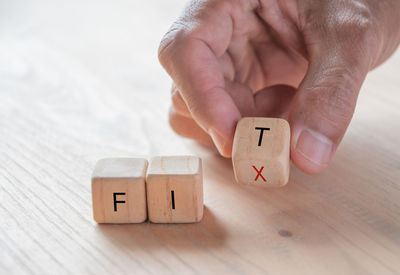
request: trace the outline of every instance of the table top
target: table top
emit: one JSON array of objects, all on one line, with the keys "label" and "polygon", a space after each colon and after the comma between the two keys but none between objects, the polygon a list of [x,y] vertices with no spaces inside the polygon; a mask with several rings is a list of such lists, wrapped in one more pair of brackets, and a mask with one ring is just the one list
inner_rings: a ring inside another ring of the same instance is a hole
[{"label": "table top", "polygon": [[[219,157],[215,152],[202,147],[173,133],[167,122],[170,80],[158,63],[156,55],[158,42],[186,1],[82,1],[2,1],[0,8],[0,274],[9,274],[108,274],[141,273],[150,274],[171,273],[267,274],[394,274],[400,271],[400,107],[399,87],[400,53],[396,53],[390,60],[369,74],[363,86],[353,121],[329,168],[319,176],[307,176],[292,166],[289,185],[278,189],[264,189],[241,186],[234,182],[231,160]],[[104,157],[174,155],[193,154],[203,158],[205,211],[203,220],[197,224],[168,224],[97,225],[92,218],[90,178],[95,162]]]}]

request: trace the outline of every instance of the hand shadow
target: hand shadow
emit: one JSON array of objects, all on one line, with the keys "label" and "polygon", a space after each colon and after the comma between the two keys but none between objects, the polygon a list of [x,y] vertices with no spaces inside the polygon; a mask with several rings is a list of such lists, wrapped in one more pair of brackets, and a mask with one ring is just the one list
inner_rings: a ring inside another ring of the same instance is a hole
[{"label": "hand shadow", "polygon": [[139,224],[98,224],[97,228],[99,232],[113,243],[116,247],[132,250],[139,249],[159,249],[164,248],[184,250],[197,250],[207,248],[215,248],[223,245],[226,237],[226,232],[210,209],[204,205],[204,211],[203,218],[199,223],[179,224],[158,224],[147,222]]},{"label": "hand shadow", "polygon": [[[300,248],[313,253],[322,253],[340,238],[362,247],[367,251],[374,251],[379,244],[372,242],[368,245],[363,242],[361,230],[373,230],[378,238],[390,238],[393,244],[384,243],[393,246],[400,244],[397,238],[400,229],[392,223],[390,217],[397,213],[391,210],[399,194],[399,185],[394,182],[398,177],[398,170],[394,169],[398,162],[388,163],[388,155],[376,153],[384,150],[376,144],[365,139],[361,145],[359,139],[349,136],[342,144],[333,161],[325,172],[316,176],[307,176],[292,165],[290,181],[284,188],[271,189],[242,186],[234,183],[231,160],[217,157],[214,152],[202,149],[201,153],[204,163],[205,183],[205,201],[211,208],[205,207],[203,220],[196,224],[155,224],[149,223],[126,225],[98,225],[97,230],[117,247],[136,252],[140,250],[152,251],[167,249],[179,253],[208,249],[246,245],[246,250],[263,254],[269,251],[284,258],[292,253],[293,249]],[[391,177],[383,173],[377,173],[376,168],[387,167]],[[335,251],[335,256],[340,257],[340,250]],[[396,154],[389,156],[395,158]]]}]

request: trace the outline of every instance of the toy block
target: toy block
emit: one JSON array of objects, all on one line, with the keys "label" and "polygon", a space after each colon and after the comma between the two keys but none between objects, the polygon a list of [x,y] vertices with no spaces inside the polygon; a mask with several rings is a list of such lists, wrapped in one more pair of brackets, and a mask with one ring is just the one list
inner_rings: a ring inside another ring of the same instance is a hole
[{"label": "toy block", "polygon": [[243,184],[279,187],[284,185],[288,182],[290,165],[289,166],[290,156],[290,127],[286,120],[278,118],[242,118],[237,125],[233,143],[232,158],[235,177],[237,182]]},{"label": "toy block", "polygon": [[200,158],[193,156],[163,156],[151,158],[146,179],[147,194],[148,212],[149,220],[154,223],[187,223],[198,222],[202,219],[203,213],[203,194],[202,171],[202,164]]},{"label": "toy block", "polygon": [[147,211],[145,183],[145,176],[148,163],[146,159],[138,158],[106,158],[98,161],[92,175],[92,191],[93,213],[95,221],[99,223],[139,223],[144,222],[147,218]]}]

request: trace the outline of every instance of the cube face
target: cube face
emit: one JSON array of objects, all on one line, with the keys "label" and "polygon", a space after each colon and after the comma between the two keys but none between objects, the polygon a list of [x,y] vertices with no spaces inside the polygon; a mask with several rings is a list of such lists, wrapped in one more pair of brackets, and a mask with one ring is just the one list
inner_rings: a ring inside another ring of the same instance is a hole
[{"label": "cube face", "polygon": [[203,195],[202,172],[202,166],[200,158],[192,156],[168,156],[164,157],[155,157],[151,159],[147,173],[146,181],[148,210],[149,220],[155,223],[190,223],[200,221],[203,215]]},{"label": "cube face", "polygon": [[244,184],[256,185],[263,186],[282,186],[286,184],[288,180],[287,176],[289,171],[285,171],[285,167],[278,161],[262,160],[243,160],[235,163],[235,177],[238,182]]},{"label": "cube face", "polygon": [[99,223],[139,223],[147,220],[147,210],[145,182],[145,176],[148,164],[147,159],[137,158],[112,158],[99,160],[92,175],[92,190],[93,212],[95,221]]},{"label": "cube face", "polygon": [[243,184],[258,185],[276,187],[285,185],[288,181],[289,176],[290,144],[290,127],[286,120],[277,118],[242,118],[238,123],[235,134],[232,155],[232,159],[236,181]]}]

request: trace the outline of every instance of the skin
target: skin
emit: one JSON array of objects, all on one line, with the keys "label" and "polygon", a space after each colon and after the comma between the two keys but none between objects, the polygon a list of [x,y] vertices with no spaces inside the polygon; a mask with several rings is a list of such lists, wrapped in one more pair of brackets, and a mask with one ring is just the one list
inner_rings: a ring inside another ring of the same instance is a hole
[{"label": "skin", "polygon": [[180,135],[194,139],[204,144],[215,145],[222,156],[231,157],[234,131],[238,120],[242,117],[252,116],[263,117],[281,117],[287,119],[291,126],[291,158],[294,164],[306,173],[315,174],[322,172],[328,165],[345,133],[354,112],[360,88],[368,72],[386,60],[396,49],[400,41],[400,30],[398,23],[400,16],[400,0],[215,0],[191,1],[162,40],[159,50],[159,60],[173,80],[172,91],[172,105],[169,116],[172,128]]}]

